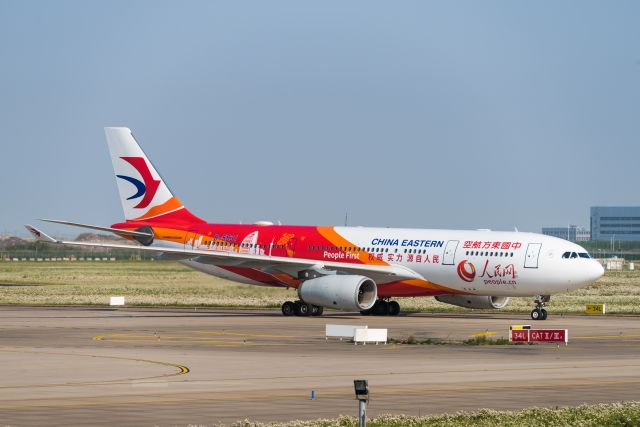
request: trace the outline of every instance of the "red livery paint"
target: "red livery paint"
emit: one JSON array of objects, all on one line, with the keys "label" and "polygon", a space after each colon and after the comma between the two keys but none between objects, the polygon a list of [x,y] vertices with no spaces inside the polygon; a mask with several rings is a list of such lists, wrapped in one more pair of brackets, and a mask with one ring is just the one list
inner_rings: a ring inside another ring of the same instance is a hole
[{"label": "red livery paint", "polygon": [[457,271],[458,274],[461,279],[467,282],[472,282],[476,276],[476,272],[475,267],[472,263],[467,261],[468,260],[463,260],[458,264]]}]

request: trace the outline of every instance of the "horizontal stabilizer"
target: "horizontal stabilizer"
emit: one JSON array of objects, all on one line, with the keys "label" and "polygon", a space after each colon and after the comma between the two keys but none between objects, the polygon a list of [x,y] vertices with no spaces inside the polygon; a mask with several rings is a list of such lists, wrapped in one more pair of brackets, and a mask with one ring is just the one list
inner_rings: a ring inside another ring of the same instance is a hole
[{"label": "horizontal stabilizer", "polygon": [[55,239],[54,239],[45,233],[32,226],[28,224],[25,224],[25,227],[37,240],[52,243],[56,243],[59,242]]},{"label": "horizontal stabilizer", "polygon": [[46,219],[40,219],[43,221],[60,224],[73,226],[77,227],[110,232],[121,235],[136,237],[148,237],[153,238],[153,235],[150,233],[138,231],[123,230],[109,227],[98,226],[71,222],[62,220]]}]

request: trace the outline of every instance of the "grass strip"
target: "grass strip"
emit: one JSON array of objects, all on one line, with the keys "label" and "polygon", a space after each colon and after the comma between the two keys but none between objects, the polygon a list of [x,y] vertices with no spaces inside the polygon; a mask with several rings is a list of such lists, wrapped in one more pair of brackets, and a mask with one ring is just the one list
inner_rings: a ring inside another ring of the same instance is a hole
[{"label": "grass strip", "polygon": [[[461,412],[449,415],[441,415],[418,417],[403,415],[385,415],[367,420],[367,425],[371,427],[448,427],[452,426],[467,427],[518,427],[541,426],[567,427],[572,426],[590,427],[594,426],[625,427],[640,426],[640,402],[626,402],[622,403],[587,405],[557,409],[537,408],[531,408],[518,411],[501,411],[486,409],[471,413]],[[358,425],[356,418],[348,416],[341,416],[335,419],[321,419],[309,421],[294,421],[282,423],[261,423],[248,420],[241,421],[231,424],[232,427],[354,427]]]},{"label": "grass strip", "polygon": [[[282,288],[253,286],[235,283],[198,272],[173,262],[145,261],[89,262],[4,262],[0,263],[0,304],[47,305],[106,305],[110,295],[124,295],[129,306],[223,307],[254,308],[278,308],[285,300],[297,298],[295,290]],[[550,308],[554,314],[569,313],[584,313],[586,303],[605,303],[609,314],[640,314],[640,271],[608,272],[595,284],[571,292],[552,296]],[[471,310],[441,303],[430,297],[398,298],[404,312],[467,312]],[[521,313],[530,312],[533,306],[532,298],[511,298],[505,311]]]}]

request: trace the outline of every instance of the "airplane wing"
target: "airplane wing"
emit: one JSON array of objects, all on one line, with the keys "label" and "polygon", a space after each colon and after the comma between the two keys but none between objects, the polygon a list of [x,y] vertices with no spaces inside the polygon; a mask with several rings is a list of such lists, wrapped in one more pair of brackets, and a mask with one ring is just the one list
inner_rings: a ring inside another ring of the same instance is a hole
[{"label": "airplane wing", "polygon": [[125,236],[142,237],[151,238],[154,236],[150,233],[140,231],[136,231],[124,230],[108,227],[97,226],[93,225],[78,223],[68,221],[51,219],[41,219],[42,221],[67,225],[83,228],[91,229],[101,231],[106,231],[114,233],[120,235]]},{"label": "airplane wing", "polygon": [[156,246],[148,246],[125,244],[100,243],[65,241],[52,238],[45,233],[30,225],[25,225],[28,231],[41,241],[48,243],[74,246],[97,247],[136,250],[161,254],[163,259],[180,260],[194,259],[198,262],[221,266],[231,266],[256,269],[270,274],[279,273],[285,273],[297,278],[299,272],[306,270],[328,270],[346,274],[364,275],[379,283],[383,283],[400,280],[425,279],[420,275],[411,269],[398,265],[373,265],[314,260],[265,255],[245,254],[232,251],[226,252]]}]

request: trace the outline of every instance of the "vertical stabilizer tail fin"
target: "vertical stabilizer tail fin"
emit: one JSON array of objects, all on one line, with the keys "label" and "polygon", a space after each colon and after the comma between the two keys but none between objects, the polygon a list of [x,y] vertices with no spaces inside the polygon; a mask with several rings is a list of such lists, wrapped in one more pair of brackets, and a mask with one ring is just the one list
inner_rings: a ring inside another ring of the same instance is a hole
[{"label": "vertical stabilizer tail fin", "polygon": [[129,128],[121,127],[106,127],[105,131],[124,215],[127,221],[135,221],[150,220],[162,217],[166,219],[168,215],[187,222],[203,222],[198,218],[192,215],[172,193],[158,172],[149,160],[133,136]]}]

